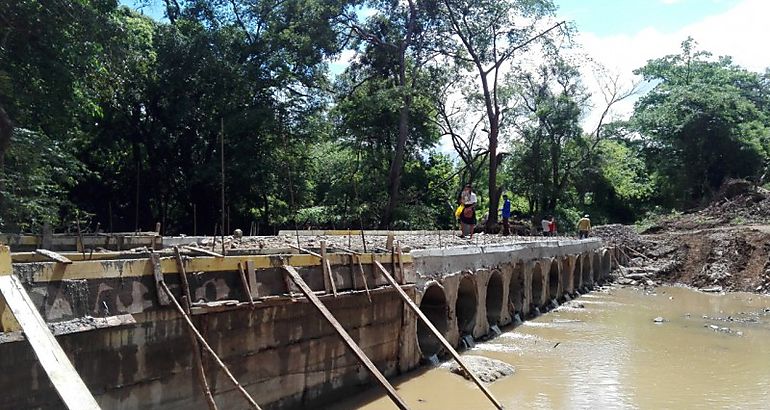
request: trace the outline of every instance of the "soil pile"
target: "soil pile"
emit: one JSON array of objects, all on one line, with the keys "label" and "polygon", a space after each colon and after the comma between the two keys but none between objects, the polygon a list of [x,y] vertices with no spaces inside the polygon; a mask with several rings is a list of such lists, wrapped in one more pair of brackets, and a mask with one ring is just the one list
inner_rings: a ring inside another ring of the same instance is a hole
[{"label": "soil pile", "polygon": [[656,233],[671,230],[684,230],[714,228],[730,225],[765,224],[770,224],[770,192],[762,188],[756,187],[751,182],[740,179],[732,179],[726,181],[710,203],[705,207],[699,210],[679,216],[664,218],[655,225],[646,230],[645,233]]}]

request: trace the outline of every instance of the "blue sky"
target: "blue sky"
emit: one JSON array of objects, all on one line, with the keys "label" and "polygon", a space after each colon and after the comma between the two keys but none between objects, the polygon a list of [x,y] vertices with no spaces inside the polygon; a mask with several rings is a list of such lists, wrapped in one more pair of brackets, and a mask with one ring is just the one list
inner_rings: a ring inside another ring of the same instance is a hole
[{"label": "blue sky", "polygon": [[560,15],[565,19],[574,21],[577,25],[579,30],[593,33],[600,36],[623,34],[631,34],[651,27],[661,31],[668,32],[675,31],[709,16],[723,13],[740,1],[733,0],[556,0]]}]

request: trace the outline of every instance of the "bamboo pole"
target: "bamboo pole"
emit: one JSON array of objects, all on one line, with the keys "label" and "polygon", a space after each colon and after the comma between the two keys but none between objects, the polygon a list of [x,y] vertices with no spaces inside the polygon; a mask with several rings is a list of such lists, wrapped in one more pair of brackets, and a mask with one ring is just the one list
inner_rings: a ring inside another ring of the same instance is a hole
[{"label": "bamboo pole", "polygon": [[466,372],[470,376],[474,382],[494,405],[498,409],[502,410],[503,406],[491,393],[475,374],[463,361],[458,353],[435,327],[414,302],[403,290],[395,280],[379,261],[374,261],[374,263],[392,287],[394,287],[403,300],[426,325],[450,353],[457,362]]},{"label": "bamboo pole", "polygon": [[216,353],[206,341],[194,325],[182,307],[176,299],[164,281],[159,282],[163,289],[167,294],[172,303],[185,321],[188,327],[195,335],[198,341],[212,357],[217,364],[227,376],[228,378],[235,386],[254,409],[261,410],[261,408],[254,400],[251,396],[237,380],[222,361]]},{"label": "bamboo pole", "polygon": [[361,349],[352,339],[342,326],[304,281],[295,269],[285,264],[283,268],[288,276],[297,286],[306,297],[317,309],[332,326],[361,363],[370,371],[380,385],[386,390],[389,397],[398,408],[404,410],[408,410],[408,406],[400,397],[393,387]]}]

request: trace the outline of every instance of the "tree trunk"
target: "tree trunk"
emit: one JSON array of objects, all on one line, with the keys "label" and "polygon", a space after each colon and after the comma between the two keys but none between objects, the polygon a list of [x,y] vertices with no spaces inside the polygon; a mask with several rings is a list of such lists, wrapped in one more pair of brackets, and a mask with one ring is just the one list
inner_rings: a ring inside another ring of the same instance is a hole
[{"label": "tree trunk", "polygon": [[389,172],[389,199],[381,223],[381,228],[388,229],[392,223],[394,212],[398,204],[401,178],[403,167],[405,152],[406,141],[408,137],[409,119],[409,113],[411,98],[405,97],[404,105],[401,107],[399,117],[399,130],[397,142]]},{"label": "tree trunk", "polygon": [[11,139],[13,131],[13,125],[9,117],[4,108],[0,104],[0,174],[3,178],[0,178],[0,191],[4,189],[3,185],[4,178],[4,160],[6,152],[10,146]]},{"label": "tree trunk", "polygon": [[5,215],[6,202],[3,193],[5,190],[5,174],[4,163],[5,155],[10,145],[13,132],[13,125],[9,117],[3,107],[0,104],[0,216]]}]

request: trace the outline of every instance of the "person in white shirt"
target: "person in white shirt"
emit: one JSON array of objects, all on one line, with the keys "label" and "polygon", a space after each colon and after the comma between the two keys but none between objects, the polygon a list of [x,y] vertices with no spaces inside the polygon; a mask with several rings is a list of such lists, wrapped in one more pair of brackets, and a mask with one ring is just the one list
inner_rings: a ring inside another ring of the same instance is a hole
[{"label": "person in white shirt", "polygon": [[474,229],[477,223],[475,208],[477,201],[476,195],[472,190],[472,186],[468,183],[464,188],[464,189],[461,195],[461,202],[464,208],[461,214],[460,219],[462,233],[459,237],[464,238],[467,232],[470,234],[470,239],[472,239],[474,233]]}]

